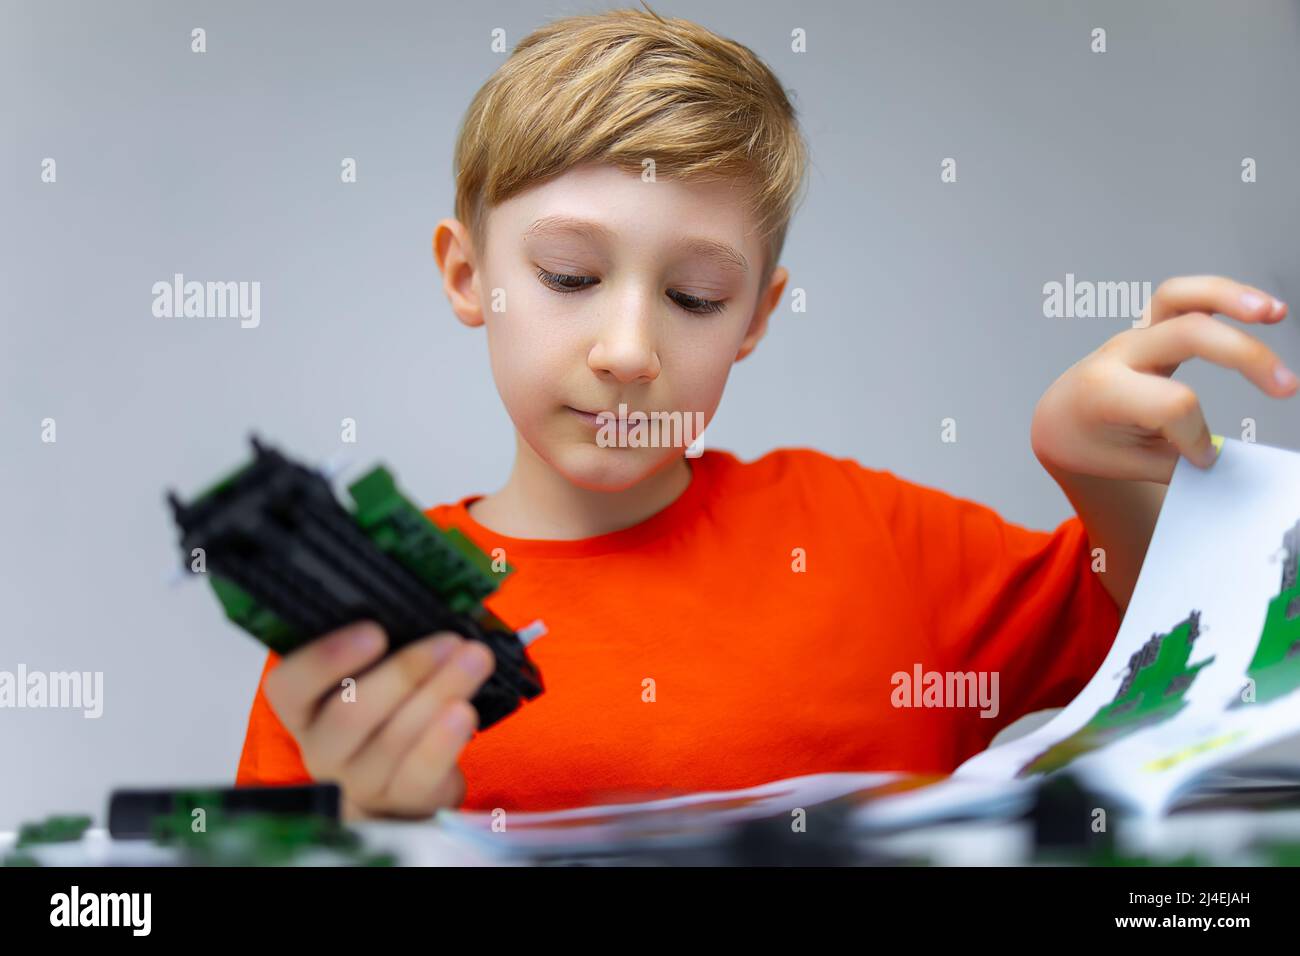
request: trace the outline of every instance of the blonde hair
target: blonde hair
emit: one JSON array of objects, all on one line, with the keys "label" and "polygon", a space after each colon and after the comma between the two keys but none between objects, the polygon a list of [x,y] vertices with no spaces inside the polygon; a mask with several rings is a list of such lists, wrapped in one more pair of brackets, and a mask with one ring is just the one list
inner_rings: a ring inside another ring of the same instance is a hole
[{"label": "blonde hair", "polygon": [[687,20],[663,18],[648,10],[616,10],[555,20],[528,35],[475,95],[462,124],[455,149],[456,217],[467,226],[476,249],[483,249],[486,214],[491,207],[579,165],[597,161],[640,173],[645,159],[653,159],[656,176],[697,181],[741,178],[748,187],[749,211],[757,223],[766,258],[760,288],[767,283],[780,255],[791,216],[803,195],[807,152],[793,107],[776,76],[751,50]]}]

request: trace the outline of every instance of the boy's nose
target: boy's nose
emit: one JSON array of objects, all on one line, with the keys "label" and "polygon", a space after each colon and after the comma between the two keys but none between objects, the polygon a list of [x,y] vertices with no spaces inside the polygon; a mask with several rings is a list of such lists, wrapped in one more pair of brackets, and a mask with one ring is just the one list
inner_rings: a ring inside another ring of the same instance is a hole
[{"label": "boy's nose", "polygon": [[652,302],[642,298],[634,297],[624,303],[618,314],[603,322],[589,356],[589,365],[593,371],[609,373],[622,382],[650,381],[657,377],[661,367],[656,346],[656,319]]}]

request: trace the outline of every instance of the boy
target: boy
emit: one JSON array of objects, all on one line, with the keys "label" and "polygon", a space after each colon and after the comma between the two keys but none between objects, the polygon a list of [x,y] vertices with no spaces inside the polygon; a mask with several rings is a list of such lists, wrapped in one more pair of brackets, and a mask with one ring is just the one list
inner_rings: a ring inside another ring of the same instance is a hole
[{"label": "boy", "polygon": [[[1209,312],[1248,322],[1281,321],[1285,304],[1227,279],[1197,276],[1163,283],[1148,308],[1149,327],[1124,331],[1062,375],[1037,406],[1031,436],[1035,453],[1079,513],[1048,534],[1008,524],[986,507],[806,448],[780,449],[748,464],[719,449],[692,458],[679,446],[608,447],[601,412],[713,416],[731,366],[756,348],[789,278],[777,261],[804,176],[805,152],[793,110],[776,78],[749,50],[690,23],[636,10],[562,19],[528,36],[473,100],[457,143],[457,217],[437,224],[433,248],[453,310],[466,326],[486,326],[493,378],[516,428],[516,460],[504,488],[428,511],[520,568],[488,602],[512,626],[541,616],[550,630],[529,649],[546,680],[546,693],[480,736],[469,700],[492,668],[490,651],[452,635],[434,635],[377,664],[386,640],[374,625],[353,625],[280,660],[270,655],[253,708],[237,781],[241,784],[339,780],[348,816],[426,816],[442,806],[539,810],[674,791],[730,789],[803,773],[874,770],[948,772],[1024,713],[1067,703],[1103,661],[1118,627],[1178,455],[1208,466],[1215,452],[1194,392],[1168,377],[1192,355],[1240,370],[1270,396],[1292,395],[1297,382],[1268,348]],[[911,674],[977,675],[980,699],[924,705],[899,689]],[[356,675],[356,701],[346,703],[336,689]],[[1105,550],[1104,573],[1094,573],[1095,548]]]}]

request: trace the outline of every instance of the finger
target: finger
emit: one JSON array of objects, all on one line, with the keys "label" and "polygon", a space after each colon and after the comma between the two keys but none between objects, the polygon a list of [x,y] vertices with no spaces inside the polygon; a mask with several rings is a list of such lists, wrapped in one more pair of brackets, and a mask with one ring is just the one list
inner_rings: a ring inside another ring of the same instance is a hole
[{"label": "finger", "polygon": [[1149,304],[1151,325],[1184,313],[1198,311],[1222,313],[1244,322],[1274,323],[1285,317],[1287,310],[1286,304],[1261,290],[1225,277],[1203,275],[1176,277],[1163,282],[1156,290]]},{"label": "finger", "polygon": [[[1201,467],[1208,467],[1218,457],[1198,399],[1193,389],[1182,383],[1159,376],[1130,371],[1115,389],[1109,392],[1098,410],[1103,419],[1112,425],[1132,425],[1142,430],[1143,434],[1134,439],[1145,443],[1150,466],[1166,481],[1172,474],[1177,452]],[[1161,438],[1171,447],[1162,447]],[[1156,436],[1156,444],[1150,444],[1150,439]]]},{"label": "finger", "polygon": [[408,645],[356,680],[349,693],[342,692],[337,684],[306,729],[304,737],[310,744],[316,761],[325,766],[336,766],[348,760],[404,700],[416,691],[465,642],[458,634],[444,632]]},{"label": "finger", "polygon": [[1124,351],[1133,368],[1170,374],[1173,368],[1189,358],[1198,357],[1223,367],[1237,370],[1264,392],[1279,397],[1291,394],[1298,384],[1296,377],[1270,348],[1241,329],[1218,320],[1202,312],[1191,312],[1168,320],[1128,336]]},{"label": "finger", "polygon": [[454,808],[460,807],[465,800],[467,789],[465,777],[459,766],[455,766],[444,780],[444,786],[437,798],[439,805]]},{"label": "finger", "polygon": [[296,736],[307,727],[315,713],[322,695],[340,683],[344,677],[357,673],[382,656],[388,641],[383,630],[374,622],[357,622],[312,642],[286,656],[267,676],[264,687],[268,702],[284,726]]},{"label": "finger", "polygon": [[465,700],[454,700],[444,708],[403,758],[391,780],[386,795],[388,805],[399,811],[426,812],[444,795],[448,777],[453,771],[460,753],[476,728],[477,716],[473,707]]},{"label": "finger", "polygon": [[465,703],[472,716],[472,725],[477,726],[477,712],[467,703],[492,672],[494,661],[490,649],[478,641],[465,641],[453,658],[430,677],[399,709],[345,768],[346,777],[357,780],[368,793],[377,795],[387,791],[400,764],[448,704],[457,701]]},{"label": "finger", "polygon": [[418,802],[399,805],[390,803],[383,812],[388,816],[419,818],[426,818],[438,809],[443,807],[458,808],[464,801],[467,787],[464,775],[458,764],[453,763],[452,767],[432,789],[424,791]]},{"label": "finger", "polygon": [[1185,457],[1201,468],[1209,468],[1216,461],[1217,453],[1198,398],[1188,388],[1185,393],[1179,392],[1176,398],[1171,398],[1171,414],[1160,430],[1161,434]]}]

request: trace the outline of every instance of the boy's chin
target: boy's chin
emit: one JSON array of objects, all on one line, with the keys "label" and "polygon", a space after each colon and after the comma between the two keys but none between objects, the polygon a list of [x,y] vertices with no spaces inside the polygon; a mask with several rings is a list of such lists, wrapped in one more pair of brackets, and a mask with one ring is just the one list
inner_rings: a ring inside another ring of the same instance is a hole
[{"label": "boy's chin", "polygon": [[586,490],[606,492],[620,492],[635,485],[663,467],[671,458],[683,456],[682,450],[661,447],[653,448],[600,447],[593,443],[573,443],[553,448],[550,457],[551,464],[571,483]]}]

